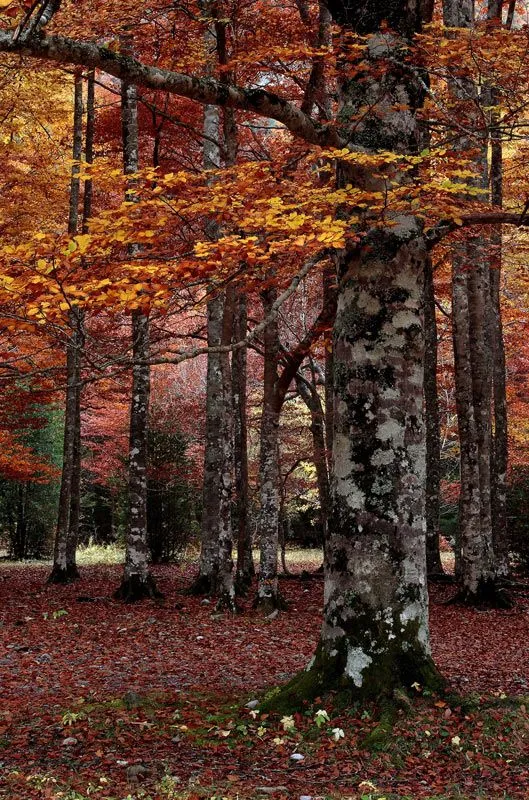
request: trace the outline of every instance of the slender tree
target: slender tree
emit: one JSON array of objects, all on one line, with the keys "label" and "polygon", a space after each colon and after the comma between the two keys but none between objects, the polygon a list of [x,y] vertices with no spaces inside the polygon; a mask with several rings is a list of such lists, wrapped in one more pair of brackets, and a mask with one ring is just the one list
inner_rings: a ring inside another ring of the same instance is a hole
[{"label": "slender tree", "polygon": [[[149,568],[149,551],[147,537],[147,484],[150,378],[150,321],[148,312],[138,308],[131,313],[132,345],[132,382],[129,437],[128,488],[128,513],[125,564],[121,584],[115,593],[116,598],[132,603],[145,597],[157,598],[161,596]],[[138,108],[137,87],[123,80],[121,91],[121,104],[124,174],[130,175],[138,172],[139,160]]]},{"label": "slender tree", "polygon": [[[493,395],[492,325],[493,319],[491,295],[490,242],[479,232],[456,243],[453,249],[453,273],[452,306],[456,399],[460,445],[461,493],[459,527],[460,567],[458,574],[463,587],[454,599],[473,605],[487,604],[504,605],[508,603],[505,594],[498,589],[498,573],[493,544],[492,494],[493,480],[492,476],[493,454],[491,406]],[[476,131],[475,138],[470,142],[467,135],[460,135],[456,146],[465,151],[477,144],[476,169],[476,184],[488,187],[488,129],[479,124],[478,94],[476,85],[470,78],[458,76],[451,83],[451,89],[455,96],[469,106],[469,119]],[[471,28],[474,23],[474,5],[471,0],[461,3],[446,0],[444,7],[445,24],[453,28]]]},{"label": "slender tree", "polygon": [[[255,569],[252,552],[252,538],[248,513],[249,497],[248,493],[247,388],[247,349],[242,347],[232,353],[232,377],[234,420],[234,507],[237,530],[237,550],[236,587],[238,592],[245,594],[255,574]],[[243,341],[247,335],[247,297],[243,294],[235,299],[233,334],[233,342]]]},{"label": "slender tree", "polygon": [[[233,410],[231,369],[229,354],[214,349],[231,343],[233,333],[234,297],[215,289],[216,295],[207,304],[207,325],[208,347],[213,348],[208,354],[206,393],[206,429],[204,463],[203,503],[201,533],[201,551],[199,565],[199,575],[190,589],[190,593],[218,595],[218,607],[235,611],[235,593],[232,554],[232,532],[231,509],[233,485]],[[220,163],[220,121],[218,109],[214,106],[206,106],[204,116],[204,170],[218,170]],[[219,235],[218,225],[212,219],[206,223],[206,235],[213,240]]]},{"label": "slender tree", "polygon": [[440,421],[437,380],[437,350],[438,346],[434,281],[431,257],[426,264],[424,321],[425,329],[425,368],[424,385],[426,432],[426,552],[428,577],[432,579],[444,578],[445,574],[441,562],[439,543],[440,539],[439,521],[440,517]]},{"label": "slender tree", "polygon": [[[57,523],[55,539],[53,568],[48,578],[48,583],[69,583],[75,581],[79,576],[74,556],[75,548],[72,540],[71,514],[73,505],[74,518],[72,523],[75,527],[76,500],[74,494],[78,494],[79,488],[76,484],[76,453],[78,440],[80,390],[79,352],[80,342],[80,319],[78,310],[72,307],[68,315],[69,329],[66,350],[66,376],[67,380],[63,447],[63,459]],[[70,189],[68,232],[72,237],[77,233],[79,214],[80,186],[80,162],[83,145],[83,75],[79,69],[75,74],[74,85],[73,162]]]}]

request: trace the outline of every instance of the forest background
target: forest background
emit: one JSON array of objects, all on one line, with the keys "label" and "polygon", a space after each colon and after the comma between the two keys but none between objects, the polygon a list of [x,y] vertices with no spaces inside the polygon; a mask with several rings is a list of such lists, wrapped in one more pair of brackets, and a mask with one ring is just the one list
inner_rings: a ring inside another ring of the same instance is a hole
[{"label": "forest background", "polygon": [[[311,666],[260,705],[263,714],[346,689],[350,703],[401,699],[411,692],[437,696],[442,684],[430,654],[426,578],[444,584],[440,594],[472,609],[506,609],[524,615],[522,575],[529,561],[527,538],[526,242],[527,10],[524,3],[365,3],[360,9],[341,3],[204,3],[175,6],[165,3],[0,2],[1,116],[0,381],[0,515],[5,556],[19,560],[54,555],[45,597],[80,578],[76,557],[79,545],[119,543],[126,549],[123,575],[112,588],[115,600],[161,599],[162,586],[149,564],[178,560],[199,542],[198,576],[186,583],[191,596],[214,598],[216,614],[252,604],[270,622],[288,606],[278,579],[278,545],[319,544],[325,551],[324,624]],[[255,545],[259,546],[258,580],[253,584]],[[524,703],[517,700],[516,725],[525,717]],[[79,603],[95,599],[76,590]]]}]

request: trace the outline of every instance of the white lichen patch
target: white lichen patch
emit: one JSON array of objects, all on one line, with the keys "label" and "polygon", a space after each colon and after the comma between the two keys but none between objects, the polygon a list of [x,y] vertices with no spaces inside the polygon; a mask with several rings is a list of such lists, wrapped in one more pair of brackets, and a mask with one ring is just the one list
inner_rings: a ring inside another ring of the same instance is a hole
[{"label": "white lichen patch", "polygon": [[401,447],[404,445],[405,427],[395,420],[391,419],[387,420],[377,427],[376,438],[383,442],[392,442],[395,447]]},{"label": "white lichen patch", "polygon": [[392,318],[392,324],[396,330],[408,329],[420,323],[420,319],[417,313],[412,309],[398,311]]},{"label": "white lichen patch", "polygon": [[418,276],[414,271],[410,270],[401,269],[395,276],[394,282],[397,287],[405,289],[409,292],[411,297],[416,297],[419,295],[418,282]]},{"label": "white lichen patch", "polygon": [[351,441],[349,437],[341,433],[336,432],[334,439],[333,457],[334,467],[334,476],[339,483],[348,477],[351,473],[353,465],[350,455],[351,445]]},{"label": "white lichen patch", "polygon": [[351,678],[355,686],[361,687],[363,682],[363,672],[372,662],[372,658],[360,648],[349,648],[345,670],[347,677]]},{"label": "white lichen patch", "polygon": [[392,464],[395,458],[395,454],[393,450],[377,450],[371,458],[371,464],[374,466],[380,466]]},{"label": "white lichen patch", "polygon": [[377,314],[381,309],[381,305],[378,298],[364,291],[360,291],[358,295],[357,304],[358,308],[364,310],[370,314]]},{"label": "white lichen patch", "polygon": [[387,388],[380,392],[380,398],[384,400],[394,400],[400,397],[400,394],[398,390],[394,388]]},{"label": "white lichen patch", "polygon": [[423,646],[426,652],[429,652],[429,642],[427,620],[427,612],[424,605],[417,601],[415,601],[405,606],[400,613],[400,620],[402,627],[402,632],[404,632],[409,622],[419,622],[417,636],[419,641]]}]

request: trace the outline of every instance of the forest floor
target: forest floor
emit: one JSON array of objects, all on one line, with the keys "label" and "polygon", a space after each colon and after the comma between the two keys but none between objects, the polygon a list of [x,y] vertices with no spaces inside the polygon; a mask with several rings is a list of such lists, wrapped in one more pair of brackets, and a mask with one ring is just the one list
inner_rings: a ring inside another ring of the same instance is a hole
[{"label": "forest floor", "polygon": [[261,715],[245,705],[307,665],[318,637],[322,599],[322,579],[282,581],[282,590],[291,608],[273,619],[265,619],[251,609],[251,597],[237,617],[216,614],[213,605],[182,593],[192,576],[192,567],[158,567],[153,571],[166,597],[163,605],[148,601],[128,607],[110,599],[122,572],[118,565],[83,567],[81,583],[68,587],[44,587],[46,567],[0,565],[0,798],[43,798],[121,800],[177,800],[273,798],[375,800],[430,798],[449,800],[529,798],[529,594],[518,591],[516,607],[510,611],[476,611],[443,604],[454,588],[434,585],[431,590],[432,644],[435,660],[448,681],[450,694],[443,698],[425,697],[417,686],[417,698],[410,709],[400,711],[391,735],[369,750],[363,740],[376,725],[376,708],[335,709],[330,697],[288,720]]}]

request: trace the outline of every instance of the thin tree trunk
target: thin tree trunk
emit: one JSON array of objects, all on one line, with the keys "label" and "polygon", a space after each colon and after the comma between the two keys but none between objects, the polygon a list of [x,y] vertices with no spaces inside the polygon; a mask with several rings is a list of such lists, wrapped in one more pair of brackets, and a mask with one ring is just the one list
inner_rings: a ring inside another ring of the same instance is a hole
[{"label": "thin tree trunk", "polygon": [[323,542],[327,541],[330,509],[329,478],[327,468],[325,434],[324,430],[325,426],[324,414],[320,398],[314,381],[310,383],[298,374],[296,381],[296,385],[300,396],[311,413],[311,423],[310,427],[313,445],[313,462],[315,467],[320,507],[320,514],[323,536]]},{"label": "thin tree trunk", "polygon": [[[218,607],[235,611],[233,565],[231,555],[232,548],[231,505],[233,486],[233,427],[232,384],[229,355],[209,352],[208,356],[206,400],[206,435],[204,461],[203,503],[201,533],[201,551],[199,565],[199,574],[189,590],[190,594],[219,594]],[[224,293],[219,293],[208,304],[208,347],[231,343],[233,323],[233,310]],[[220,157],[218,142],[220,126],[219,112],[216,107],[206,106],[204,110],[204,169],[209,170],[218,168]],[[218,225],[211,220],[206,225],[206,233],[211,240],[219,235]]]},{"label": "thin tree trunk", "polygon": [[[237,522],[237,557],[236,580],[237,591],[243,594],[247,591],[255,574],[255,569],[252,552],[252,540],[248,517],[248,453],[247,430],[247,348],[240,348],[232,354],[232,376],[234,419],[234,474],[235,480],[234,509]],[[244,340],[247,334],[247,295],[241,294],[236,302],[233,332],[233,342]]]},{"label": "thin tree trunk", "polygon": [[425,368],[424,383],[426,430],[426,553],[428,578],[438,578],[444,576],[439,549],[440,489],[440,423],[437,384],[437,331],[435,297],[432,262],[430,257],[426,264],[425,287],[425,308],[424,315],[425,337]]},{"label": "thin tree trunk", "polygon": [[78,310],[75,314],[76,320],[76,327],[72,334],[75,353],[74,377],[75,383],[75,418],[73,435],[74,440],[71,481],[70,503],[66,552],[67,571],[72,580],[80,577],[76,562],[76,554],[79,536],[81,493],[81,365],[83,342],[83,334],[81,328],[85,316]]},{"label": "thin tree trunk", "polygon": [[[127,602],[134,602],[145,597],[161,597],[149,568],[149,550],[147,540],[147,485],[150,376],[149,358],[150,354],[150,316],[141,310],[134,310],[131,317],[132,339],[132,384],[129,439],[128,488],[128,516],[125,565],[121,584],[114,596]],[[135,85],[122,82],[122,103],[123,157],[125,174],[129,175],[137,172],[139,163],[138,114],[137,91]]]},{"label": "thin tree trunk", "polygon": [[[491,338],[492,320],[490,280],[490,242],[485,241],[482,234],[478,234],[454,248],[453,271],[454,358],[458,419],[460,433],[461,469],[460,535],[461,552],[460,575],[462,587],[454,599],[470,605],[508,605],[508,598],[499,590],[494,558],[491,496],[492,378]],[[470,28],[473,24],[473,2],[456,3],[444,1],[445,23],[453,27]],[[475,182],[484,187],[488,186],[487,135],[486,130],[481,137],[482,142],[476,163],[481,177]],[[469,79],[461,78],[451,86],[455,95],[472,103],[477,103],[477,89]],[[461,136],[458,146],[462,151],[476,144]]]},{"label": "thin tree trunk", "polygon": [[[75,309],[76,323],[72,334],[76,355],[75,368],[76,398],[75,438],[72,470],[66,560],[67,558],[67,570],[71,576],[79,576],[76,560],[79,533],[81,506],[81,469],[82,447],[81,412],[81,372],[84,343],[84,327],[85,315],[83,311]],[[86,117],[85,146],[85,163],[93,164],[94,154],[95,112],[95,75],[93,70],[88,73],[87,86]],[[88,231],[88,223],[91,216],[92,206],[93,188],[91,179],[85,179],[84,184],[82,224],[82,231],[85,235]]]},{"label": "thin tree trunk", "polygon": [[17,488],[17,507],[16,522],[13,551],[13,557],[17,560],[21,560],[27,557],[27,520],[26,516],[27,494],[27,482],[20,482]]},{"label": "thin tree trunk", "polygon": [[[456,391],[461,457],[461,570],[462,592],[458,597],[468,603],[478,603],[484,600],[494,581],[490,505],[490,436],[486,411],[483,407],[488,396],[490,408],[490,395],[488,391],[485,358],[485,336],[482,297],[483,265],[474,263],[470,270],[465,260],[456,256],[453,261],[453,325]],[[464,248],[468,257],[470,253],[468,248]]]},{"label": "thin tree trunk", "polygon": [[[332,464],[333,434],[334,425],[333,420],[334,393],[333,387],[334,381],[333,371],[334,369],[333,348],[332,339],[325,350],[325,431],[327,462],[328,473],[330,472]],[[325,271],[323,281],[323,301],[325,305],[329,304],[336,305],[336,277],[329,269]]]},{"label": "thin tree trunk", "polygon": [[[71,565],[71,550],[68,546],[72,492],[75,468],[77,414],[79,389],[77,331],[78,312],[73,308],[69,313],[69,321],[70,333],[66,348],[66,368],[67,380],[63,448],[63,461],[55,542],[53,568],[46,582],[53,584],[70,583],[79,577],[75,561]],[[83,135],[83,82],[81,72],[75,74],[74,93],[73,163],[70,190],[68,233],[72,236],[77,233],[79,210],[80,184],[80,161],[82,153]]]},{"label": "thin tree trunk", "polygon": [[[496,572],[500,579],[508,578],[510,574],[508,529],[507,524],[508,425],[506,387],[506,367],[500,292],[502,261],[502,225],[493,228],[491,235],[490,261],[491,321],[492,376],[493,388],[493,413],[494,425],[492,445],[491,478],[491,492],[493,544]],[[492,207],[499,208],[503,207],[503,152],[500,125],[500,111],[496,107],[496,92],[492,88],[491,93],[490,194]],[[489,0],[488,17],[501,23],[501,3],[496,0]]]},{"label": "thin tree trunk", "polygon": [[[257,608],[266,613],[285,606],[279,592],[277,571],[280,497],[279,492],[280,473],[279,468],[279,430],[280,406],[277,395],[278,387],[278,378],[277,367],[280,349],[279,335],[277,317],[266,326],[264,333],[264,363],[263,402],[260,435],[260,469],[259,476],[261,511],[259,519],[260,531],[260,556],[257,594],[255,603]],[[263,312],[265,317],[269,316],[277,294],[276,289],[270,288],[262,293]]]},{"label": "thin tree trunk", "polygon": [[[233,458],[234,436],[232,390],[232,379],[229,356],[226,351],[220,355],[222,389],[221,404],[221,415],[218,421],[221,432],[221,458],[218,530],[218,545],[219,557],[216,593],[218,598],[217,609],[236,612],[235,598],[234,567],[232,556],[233,545],[232,524],[232,503],[234,468]],[[235,294],[231,286],[225,294],[223,306],[221,345],[225,346],[232,343],[233,331]]]}]

